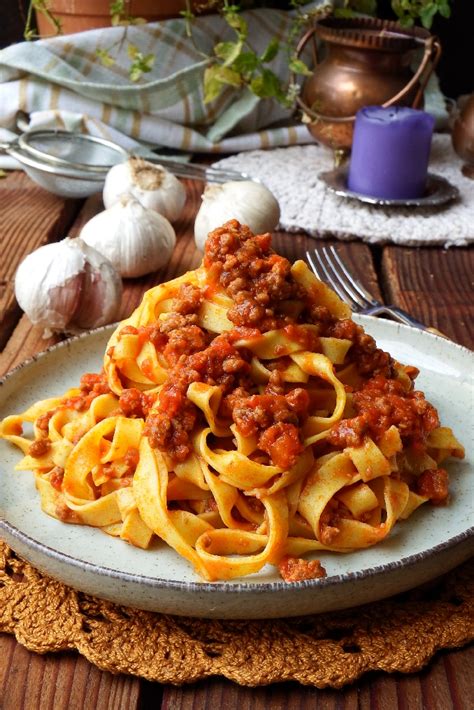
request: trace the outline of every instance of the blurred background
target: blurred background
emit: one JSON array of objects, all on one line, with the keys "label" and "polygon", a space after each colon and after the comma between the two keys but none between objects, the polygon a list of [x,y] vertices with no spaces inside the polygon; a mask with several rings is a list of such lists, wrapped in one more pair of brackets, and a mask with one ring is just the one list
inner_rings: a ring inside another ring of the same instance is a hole
[{"label": "blurred background", "polygon": [[[447,96],[454,99],[463,94],[474,92],[474,0],[453,0],[451,17],[447,20],[439,15],[435,17],[431,31],[440,38],[443,48],[443,54],[437,72],[439,77],[441,90]],[[28,5],[28,0],[2,0],[0,11],[0,49],[15,42],[22,41]],[[390,6],[390,0],[378,0],[378,16],[395,19]],[[288,7],[288,3],[284,0],[274,0],[259,4],[284,9]]]}]

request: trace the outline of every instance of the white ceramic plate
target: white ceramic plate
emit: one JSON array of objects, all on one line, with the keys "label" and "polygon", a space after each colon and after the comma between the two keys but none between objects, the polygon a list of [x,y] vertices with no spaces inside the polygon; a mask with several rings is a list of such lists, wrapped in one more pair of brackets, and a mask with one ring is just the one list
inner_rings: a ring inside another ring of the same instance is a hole
[{"label": "white ceramic plate", "polygon": [[[370,549],[346,555],[319,554],[328,575],[325,579],[285,584],[270,565],[246,579],[223,583],[201,582],[189,564],[164,544],[157,542],[152,550],[140,550],[91,528],[64,524],[42,513],[31,473],[12,470],[19,457],[18,449],[0,440],[0,534],[13,549],[41,570],[82,591],[126,605],[173,614],[220,618],[268,618],[321,612],[358,605],[404,591],[450,570],[474,553],[474,444],[472,437],[474,398],[474,353],[442,338],[385,320],[363,317],[357,319],[376,338],[378,343],[401,361],[415,365],[422,370],[416,384],[439,410],[443,424],[451,426],[467,450],[466,460],[449,462],[452,497],[449,505],[439,507],[423,506],[408,521],[397,524],[389,539]],[[64,343],[18,368],[6,378],[0,390],[0,418],[21,411],[36,400],[59,394],[78,382],[82,372],[99,370],[110,327]]]}]

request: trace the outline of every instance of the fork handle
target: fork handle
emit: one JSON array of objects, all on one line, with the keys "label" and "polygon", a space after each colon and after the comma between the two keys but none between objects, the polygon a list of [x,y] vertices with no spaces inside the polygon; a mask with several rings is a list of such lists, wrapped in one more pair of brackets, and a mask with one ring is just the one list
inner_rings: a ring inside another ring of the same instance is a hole
[{"label": "fork handle", "polygon": [[427,326],[410,315],[410,314],[394,305],[387,305],[381,304],[363,310],[362,312],[366,315],[371,315],[375,316],[383,314],[390,316],[395,320],[403,324],[418,328],[433,333],[442,337],[447,337],[435,328]]}]

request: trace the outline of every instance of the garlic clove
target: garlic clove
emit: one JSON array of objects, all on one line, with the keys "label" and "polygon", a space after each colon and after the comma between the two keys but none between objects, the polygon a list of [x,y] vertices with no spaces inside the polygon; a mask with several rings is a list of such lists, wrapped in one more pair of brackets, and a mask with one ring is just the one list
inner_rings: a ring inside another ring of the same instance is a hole
[{"label": "garlic clove", "polygon": [[[71,314],[75,314],[79,310],[84,280],[84,276],[83,272],[78,272],[77,274],[68,278],[64,282],[50,288],[46,288],[44,300],[40,298],[39,305],[43,305],[43,310],[35,310],[33,317],[30,318],[35,325],[46,321],[50,330],[65,330],[71,319]],[[23,310],[27,310],[22,304],[23,296],[17,293],[17,299]]]},{"label": "garlic clove", "polygon": [[102,255],[89,247],[88,261],[85,266],[82,287],[80,308],[75,312],[70,325],[78,331],[96,327],[110,323],[118,318],[118,309],[120,305],[122,289],[122,282],[117,272],[111,263],[104,260]]},{"label": "garlic clove", "polygon": [[113,166],[106,176],[103,192],[104,206],[108,209],[119,200],[122,195],[129,194],[144,206],[157,212],[172,222],[177,220],[181,214],[186,200],[186,191],[182,183],[171,173],[162,166],[153,164],[139,157],[133,157],[123,163]]},{"label": "garlic clove", "polygon": [[194,228],[196,246],[202,251],[209,232],[231,219],[236,219],[243,224],[248,225],[253,232],[257,234],[273,231],[278,224],[280,217],[280,210],[278,202],[271,191],[262,184],[252,181],[232,181],[218,185],[211,185],[207,186],[202,197],[202,204],[196,217]]},{"label": "garlic clove", "polygon": [[45,335],[54,332],[75,332],[109,323],[116,319],[121,302],[122,286],[121,279],[112,265],[100,254],[78,239],[67,238],[59,242],[45,245],[28,255],[20,264],[15,275],[15,295],[20,306],[28,316],[33,324],[45,328]]},{"label": "garlic clove", "polygon": [[124,195],[113,206],[94,216],[83,228],[80,235],[81,239],[107,257],[123,277],[136,277],[158,270],[169,260],[176,242],[176,237],[173,227],[165,217],[143,206],[131,196]]}]

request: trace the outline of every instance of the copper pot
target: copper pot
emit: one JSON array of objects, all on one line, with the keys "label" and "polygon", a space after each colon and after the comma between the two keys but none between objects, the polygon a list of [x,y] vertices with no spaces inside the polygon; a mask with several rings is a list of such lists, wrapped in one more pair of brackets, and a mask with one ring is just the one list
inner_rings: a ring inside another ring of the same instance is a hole
[{"label": "copper pot", "polygon": [[459,156],[466,162],[462,169],[463,174],[467,177],[474,179],[474,94],[472,94],[462,103],[459,114],[455,118],[452,130],[452,141],[454,149]]},{"label": "copper pot", "polygon": [[[297,49],[298,57],[311,38],[313,42],[314,73],[305,83],[302,94],[298,101],[311,134],[319,141],[335,149],[347,149],[351,147],[355,115],[359,108],[369,105],[407,105],[417,108],[422,106],[424,88],[440,56],[441,48],[438,39],[422,28],[405,28],[394,22],[373,18],[339,18],[329,17],[318,21],[302,38]],[[414,75],[410,68],[413,50],[424,47],[423,57]],[[326,57],[319,63],[316,50],[315,35],[326,45]]]}]

